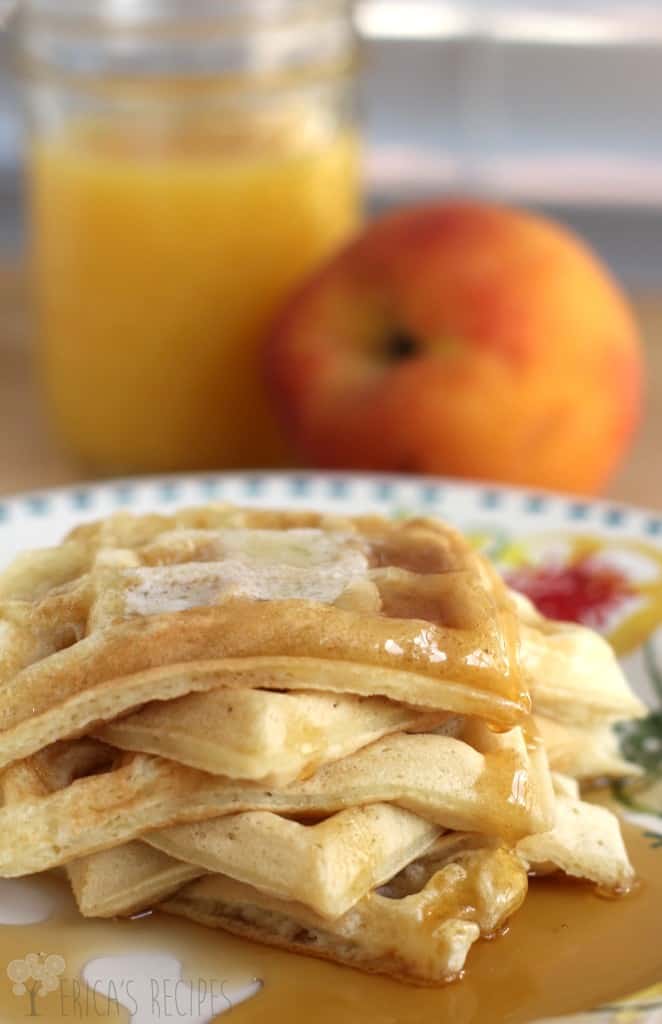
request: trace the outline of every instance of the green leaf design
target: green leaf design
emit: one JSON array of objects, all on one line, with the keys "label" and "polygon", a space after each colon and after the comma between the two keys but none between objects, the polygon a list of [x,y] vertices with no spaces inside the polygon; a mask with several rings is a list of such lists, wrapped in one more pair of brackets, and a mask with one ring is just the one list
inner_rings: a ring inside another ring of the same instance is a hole
[{"label": "green leaf design", "polygon": [[648,776],[662,777],[662,710],[650,713],[646,718],[637,720],[619,723],[615,726],[615,730],[618,735],[622,754],[626,759],[639,765]]}]

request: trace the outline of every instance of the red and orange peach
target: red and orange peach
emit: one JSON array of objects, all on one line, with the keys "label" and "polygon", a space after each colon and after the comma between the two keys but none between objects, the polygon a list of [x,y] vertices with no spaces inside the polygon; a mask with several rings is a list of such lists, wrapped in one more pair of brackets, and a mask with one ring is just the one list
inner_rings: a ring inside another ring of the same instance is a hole
[{"label": "red and orange peach", "polygon": [[395,213],[373,223],[296,293],[274,325],[265,353],[268,386],[285,429],[301,455],[315,466],[448,474],[588,492],[602,488],[630,441],[640,409],[642,360],[638,334],[629,306],[611,276],[584,244],[560,226],[538,216],[488,204],[449,202]]}]

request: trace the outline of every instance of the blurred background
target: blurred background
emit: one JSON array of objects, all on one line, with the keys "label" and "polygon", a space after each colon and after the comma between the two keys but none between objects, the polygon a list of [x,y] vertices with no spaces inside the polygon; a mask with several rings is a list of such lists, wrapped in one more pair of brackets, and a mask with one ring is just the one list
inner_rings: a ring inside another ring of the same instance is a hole
[{"label": "blurred background", "polygon": [[[581,230],[622,277],[635,287],[656,286],[662,277],[662,3],[631,0],[561,0],[520,3],[498,0],[358,0],[355,18],[364,44],[358,90],[366,147],[366,187],[373,206],[438,195],[440,191],[471,191],[546,208]],[[21,185],[22,122],[18,91],[11,68],[12,30],[0,35],[0,241],[4,255],[17,251],[24,237]]]},{"label": "blurred background", "polygon": [[[610,490],[618,497],[662,506],[650,460],[658,465],[658,394],[662,395],[662,369],[655,335],[662,320],[662,2],[630,0],[553,0],[523,3],[504,0],[359,0],[353,14],[362,45],[357,86],[363,146],[365,198],[369,213],[403,203],[448,194],[476,195],[545,211],[582,234],[623,283],[634,302],[647,339],[649,403],[644,427],[636,448]],[[25,147],[20,93],[13,70],[17,30],[12,20],[0,35],[0,474],[1,492],[78,478],[83,472],[51,438],[30,383],[25,352],[30,325],[25,286],[26,224],[23,165]]]}]

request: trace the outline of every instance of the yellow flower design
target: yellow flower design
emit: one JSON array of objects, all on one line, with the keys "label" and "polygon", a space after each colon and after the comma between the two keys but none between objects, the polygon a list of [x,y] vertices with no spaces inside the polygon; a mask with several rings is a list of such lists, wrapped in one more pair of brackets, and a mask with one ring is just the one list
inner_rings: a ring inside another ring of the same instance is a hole
[{"label": "yellow flower design", "polygon": [[641,541],[607,538],[584,534],[556,533],[540,534],[511,541],[503,534],[474,533],[472,540],[496,560],[509,583],[529,595],[542,611],[551,617],[571,619],[601,628],[619,656],[626,655],[641,646],[662,623],[662,549]]}]

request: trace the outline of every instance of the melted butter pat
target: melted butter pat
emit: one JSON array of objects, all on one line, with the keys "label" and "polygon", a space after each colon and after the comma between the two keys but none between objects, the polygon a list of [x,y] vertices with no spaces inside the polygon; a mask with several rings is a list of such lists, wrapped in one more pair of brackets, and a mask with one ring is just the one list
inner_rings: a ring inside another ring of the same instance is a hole
[{"label": "melted butter pat", "polygon": [[239,596],[259,600],[304,599],[331,604],[351,585],[366,578],[369,562],[354,540],[341,534],[329,534],[316,530],[270,531],[229,530],[216,533],[214,550],[219,560],[133,569],[125,572],[128,587],[125,598],[125,611],[129,614],[150,615],[212,605],[226,597]]}]

